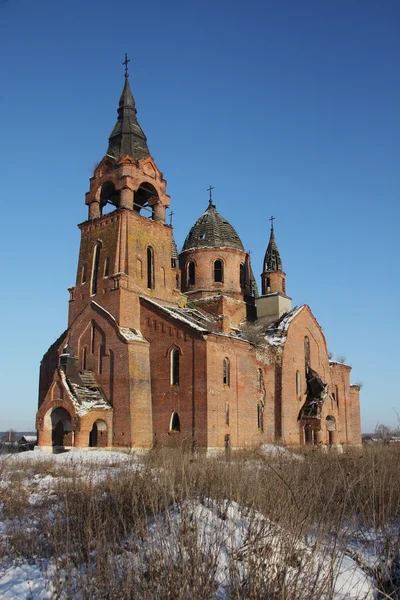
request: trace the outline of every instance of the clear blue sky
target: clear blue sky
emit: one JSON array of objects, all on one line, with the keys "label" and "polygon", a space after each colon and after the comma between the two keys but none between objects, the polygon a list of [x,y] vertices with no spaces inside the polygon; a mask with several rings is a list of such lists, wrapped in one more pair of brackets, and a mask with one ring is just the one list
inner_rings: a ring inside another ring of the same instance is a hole
[{"label": "clear blue sky", "polygon": [[2,274],[0,344],[0,428],[32,429],[36,410],[39,364],[43,354],[67,325],[68,287],[74,284],[80,236],[76,224],[87,218],[84,200],[93,164],[104,156],[123,84],[123,53],[130,54],[131,86],[136,99],[139,121],[147,136],[152,154],[167,180],[178,246],[182,244],[190,227],[207,206],[207,187],[212,183],[217,208],[236,228],[246,248],[251,250],[254,273],[259,274],[269,235],[268,216],[275,215],[276,235],[287,277],[287,289],[295,304],[309,303],[327,338],[329,349],[353,365],[353,382],[362,381],[362,430],[372,430],[379,421],[394,426],[400,403],[397,375],[399,370],[399,208],[400,4],[398,0],[372,1],[225,0],[129,2],[0,0],[0,99],[2,228],[0,237]]}]

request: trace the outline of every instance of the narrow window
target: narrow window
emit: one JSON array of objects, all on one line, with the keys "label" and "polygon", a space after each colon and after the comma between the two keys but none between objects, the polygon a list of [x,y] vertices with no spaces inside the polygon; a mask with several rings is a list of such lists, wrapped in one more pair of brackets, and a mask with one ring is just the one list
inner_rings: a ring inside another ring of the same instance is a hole
[{"label": "narrow window", "polygon": [[104,278],[108,278],[110,273],[110,259],[111,258],[107,257],[104,262]]},{"label": "narrow window", "polygon": [[296,373],[296,394],[297,396],[301,396],[301,376],[300,371],[297,370]]},{"label": "narrow window", "polygon": [[339,406],[339,392],[337,384],[335,387],[335,399],[338,406]]},{"label": "narrow window", "polygon": [[267,291],[270,291],[271,284],[270,279],[271,278],[267,277],[266,282]]},{"label": "narrow window", "polygon": [[176,280],[175,285],[176,289],[179,289],[180,285],[179,284],[179,276],[180,275],[176,274]]},{"label": "narrow window", "polygon": [[310,347],[309,340],[308,336],[305,336],[304,341],[304,351],[306,367],[310,362]]},{"label": "narrow window", "polygon": [[85,263],[82,267],[81,274],[81,284],[82,284],[86,283],[87,275],[87,268]]},{"label": "narrow window", "polygon": [[181,430],[180,425],[180,421],[178,413],[174,412],[173,414],[172,412],[170,423],[170,432],[180,433]]},{"label": "narrow window", "polygon": [[174,386],[178,386],[179,384],[179,361],[180,357],[178,349],[173,349],[171,352],[171,385]]},{"label": "narrow window", "polygon": [[188,263],[188,267],[187,276],[188,286],[196,284],[195,283],[195,263],[192,261]]},{"label": "narrow window", "polygon": [[223,282],[223,262],[219,259],[214,262],[214,282]]},{"label": "narrow window", "polygon": [[257,386],[259,390],[262,390],[263,384],[263,377],[262,370],[263,369],[259,368],[257,370]]},{"label": "narrow window", "polygon": [[165,270],[162,266],[161,269],[161,278],[164,288],[166,285],[166,279]]},{"label": "narrow window", "polygon": [[246,264],[242,263],[240,265],[240,285],[242,288],[245,287],[245,265]]},{"label": "narrow window", "polygon": [[91,330],[91,353],[93,354],[95,350],[95,327],[94,323],[92,323]]},{"label": "narrow window", "polygon": [[83,371],[86,370],[87,366],[87,349],[85,345],[82,350],[82,369]]},{"label": "narrow window", "polygon": [[283,277],[282,284],[282,290],[285,295],[286,293],[286,282],[284,278]]},{"label": "narrow window", "polygon": [[154,289],[154,253],[153,248],[149,246],[147,249],[147,287],[150,289]]},{"label": "narrow window", "polygon": [[229,426],[229,404],[227,401],[225,404],[225,425]]},{"label": "narrow window", "polygon": [[97,282],[99,265],[100,255],[100,251],[101,247],[100,243],[97,243],[94,249],[93,262],[92,270],[91,287],[91,295],[95,295],[97,292]]},{"label": "narrow window", "polygon": [[262,407],[260,403],[258,403],[257,406],[257,418],[258,428],[262,433],[263,429],[263,412]]},{"label": "narrow window", "polygon": [[229,386],[230,384],[230,363],[228,358],[226,357],[225,356],[223,363],[223,384]]},{"label": "narrow window", "polygon": [[136,271],[137,277],[138,279],[142,279],[143,275],[142,270],[142,262],[138,257],[136,265]]}]

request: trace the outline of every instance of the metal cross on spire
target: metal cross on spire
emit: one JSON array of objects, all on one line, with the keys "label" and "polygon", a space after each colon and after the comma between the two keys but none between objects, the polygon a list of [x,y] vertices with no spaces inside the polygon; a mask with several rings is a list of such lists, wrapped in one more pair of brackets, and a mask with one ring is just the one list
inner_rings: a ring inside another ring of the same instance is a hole
[{"label": "metal cross on spire", "polygon": [[172,218],[175,213],[171,210],[169,215],[170,221],[169,225],[172,227]]},{"label": "metal cross on spire", "polygon": [[130,61],[130,60],[127,55],[127,53],[125,53],[125,59],[123,63],[121,64],[125,65],[125,77],[127,77],[129,76],[128,69],[128,64]]},{"label": "metal cross on spire", "polygon": [[209,199],[209,203],[211,207],[212,203],[212,191],[214,188],[214,187],[210,185],[208,189],[206,190],[209,191],[210,196]]},{"label": "metal cross on spire", "polygon": [[269,219],[270,222],[271,220],[271,231],[275,230],[274,229],[273,220],[274,222],[275,218],[276,217],[272,216]]}]

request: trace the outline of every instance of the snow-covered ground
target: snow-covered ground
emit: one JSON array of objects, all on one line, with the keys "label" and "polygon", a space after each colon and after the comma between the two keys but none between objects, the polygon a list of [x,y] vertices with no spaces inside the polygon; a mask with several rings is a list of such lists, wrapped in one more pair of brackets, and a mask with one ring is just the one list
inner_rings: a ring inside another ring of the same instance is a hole
[{"label": "snow-covered ground", "polygon": [[[197,498],[177,502],[149,522],[146,537],[139,542],[133,537],[128,540],[125,555],[118,559],[121,566],[124,561],[135,563],[134,554],[140,546],[140,558],[137,562],[138,574],[146,561],[146,556],[155,550],[170,555],[172,566],[182,553],[182,531],[194,535],[200,552],[205,556],[214,556],[215,600],[228,600],[234,566],[243,581],[255,570],[262,574],[264,586],[282,585],[282,572],[284,583],[302,591],[301,599],[307,597],[306,589],[330,589],[320,594],[321,600],[369,600],[378,599],[372,574],[380,551],[379,542],[373,535],[363,532],[347,541],[345,547],[333,552],[327,539],[325,544],[311,538],[294,540],[289,533],[256,511],[245,508],[232,501],[217,502],[209,498]],[[141,457],[110,451],[74,452],[50,455],[37,452],[30,452],[0,457],[0,467],[13,473],[21,473],[23,489],[27,491],[27,497],[34,516],[35,506],[40,506],[43,500],[52,496],[58,479],[72,471],[75,477],[84,477],[96,482],[108,476],[117,477],[121,470],[141,471]],[[0,599],[5,600],[41,600],[58,597],[54,585],[54,561],[4,556],[0,561]],[[15,527],[15,520],[3,519],[0,523],[0,536],[6,540],[10,530]],[[11,483],[4,475],[0,483],[3,501]],[[285,455],[286,451],[267,446],[263,451],[274,456]],[[72,600],[80,600],[78,594]],[[20,525],[26,527],[26,521]]]}]

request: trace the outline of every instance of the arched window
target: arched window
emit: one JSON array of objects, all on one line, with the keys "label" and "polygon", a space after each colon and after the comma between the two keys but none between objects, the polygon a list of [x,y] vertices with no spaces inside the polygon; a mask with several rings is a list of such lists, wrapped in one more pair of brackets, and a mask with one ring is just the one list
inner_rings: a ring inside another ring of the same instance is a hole
[{"label": "arched window", "polygon": [[306,367],[310,362],[310,345],[308,336],[305,336],[304,341],[304,351]]},{"label": "arched window", "polygon": [[258,429],[261,431],[263,431],[263,411],[262,407],[260,403],[258,403],[257,406],[257,419]]},{"label": "arched window", "polygon": [[85,263],[82,267],[81,274],[81,284],[82,284],[86,283],[87,273],[87,268]]},{"label": "arched window", "polygon": [[107,257],[104,262],[104,278],[108,278],[110,273],[110,259],[111,258]]},{"label": "arched window", "polygon": [[270,278],[268,277],[266,278],[266,282],[267,292],[271,291],[270,290],[271,282],[270,283]]},{"label": "arched window", "polygon": [[296,373],[296,394],[297,396],[301,396],[301,376],[300,371],[297,370]]},{"label": "arched window", "polygon": [[257,386],[259,390],[262,390],[263,384],[263,375],[262,370],[263,369],[259,368],[257,370]]},{"label": "arched window", "polygon": [[174,348],[171,352],[171,385],[174,386],[178,386],[179,384],[179,366],[180,354],[178,349]]},{"label": "arched window", "polygon": [[196,284],[195,283],[195,265],[194,261],[190,261],[188,264],[187,271],[187,284],[188,286]]},{"label": "arched window", "polygon": [[229,404],[227,401],[225,404],[225,425],[229,426]]},{"label": "arched window", "polygon": [[147,249],[147,287],[150,289],[154,289],[154,253],[153,248],[149,246]]},{"label": "arched window", "polygon": [[229,386],[230,384],[230,362],[229,360],[226,356],[223,361],[223,384]]},{"label": "arched window", "polygon": [[91,294],[92,296],[96,294],[97,292],[97,283],[100,255],[101,244],[99,241],[94,248],[93,261],[92,271],[91,284]]},{"label": "arched window", "polygon": [[245,265],[246,264],[242,263],[240,265],[240,285],[242,288],[245,287],[245,282],[246,284],[245,277]]},{"label": "arched window", "polygon": [[170,432],[180,433],[181,429],[180,425],[180,421],[178,413],[174,412],[173,412],[171,416],[170,423]]},{"label": "arched window", "polygon": [[214,263],[214,282],[223,282],[223,262],[219,259],[217,259]]}]

